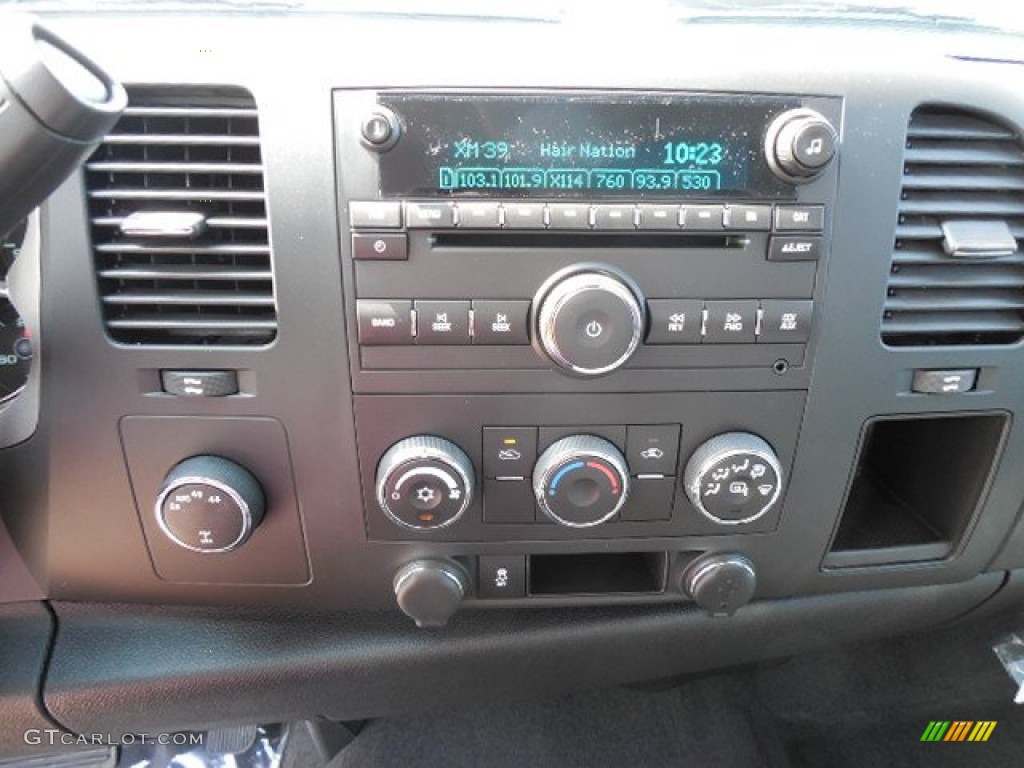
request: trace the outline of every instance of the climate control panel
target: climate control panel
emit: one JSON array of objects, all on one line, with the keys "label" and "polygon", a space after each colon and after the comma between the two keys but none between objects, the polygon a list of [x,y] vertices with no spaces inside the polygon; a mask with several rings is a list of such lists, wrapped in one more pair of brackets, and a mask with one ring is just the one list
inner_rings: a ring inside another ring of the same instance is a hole
[{"label": "climate control panel", "polygon": [[357,397],[357,419],[360,426],[367,528],[370,539],[432,541],[523,541],[724,535],[773,530],[783,505],[788,464],[792,459],[803,392],[741,393],[663,393],[646,395],[644,413],[613,395]]}]

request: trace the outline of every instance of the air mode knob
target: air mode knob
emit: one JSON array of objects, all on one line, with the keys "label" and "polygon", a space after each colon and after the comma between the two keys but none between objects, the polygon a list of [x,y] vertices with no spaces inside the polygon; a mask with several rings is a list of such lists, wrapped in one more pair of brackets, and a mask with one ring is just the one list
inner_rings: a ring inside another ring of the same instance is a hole
[{"label": "air mode knob", "polygon": [[376,478],[377,500],[382,510],[398,525],[408,528],[423,530],[444,528],[454,523],[468,507],[472,498],[474,483],[473,465],[467,455],[452,442],[436,436],[415,436],[403,440],[389,448],[379,462]]},{"label": "air mode knob", "polygon": [[543,285],[534,300],[534,336],[538,350],[565,372],[586,377],[610,373],[625,364],[638,347],[643,335],[646,319],[645,304],[638,287],[625,275],[611,267],[594,264],[574,265],[556,274]]},{"label": "air mode knob", "polygon": [[687,464],[684,474],[685,491],[695,508],[714,522],[726,525],[750,523],[767,513],[782,496],[783,474],[777,454],[766,441],[756,435],[740,432],[733,432],[717,436],[701,445],[694,453]]},{"label": "air mode knob", "polygon": [[535,496],[542,511],[555,522],[568,527],[579,528],[592,527],[607,521],[621,509],[629,493],[629,474],[626,462],[620,451],[609,441],[594,436],[580,435],[560,439],[543,452],[535,467],[533,478]]},{"label": "air mode knob", "polygon": [[806,183],[823,172],[835,157],[838,136],[832,124],[821,113],[808,109],[794,109],[779,115],[771,124],[766,135],[766,155],[768,162],[775,174],[784,180],[795,184]]},{"label": "air mode knob", "polygon": [[156,500],[155,511],[159,527],[175,544],[195,552],[205,554],[227,553],[241,547],[263,519],[266,503],[264,492],[256,478],[244,467],[225,458],[201,454],[177,464],[169,473]]}]

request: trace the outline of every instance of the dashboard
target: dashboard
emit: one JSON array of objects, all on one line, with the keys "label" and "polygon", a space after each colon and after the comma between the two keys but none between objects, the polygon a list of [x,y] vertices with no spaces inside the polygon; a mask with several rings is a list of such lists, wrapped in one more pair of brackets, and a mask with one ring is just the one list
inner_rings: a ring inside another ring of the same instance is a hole
[{"label": "dashboard", "polygon": [[[288,693],[290,710],[365,716],[419,707],[443,675],[456,696],[472,699],[474,674],[495,674],[495,690],[548,690],[672,674],[933,625],[1017,594],[1024,561],[1024,434],[1016,416],[1024,406],[1024,106],[1019,38],[982,31],[961,34],[822,23],[559,23],[548,20],[329,14],[178,14],[51,14],[44,20],[126,86],[128,108],[80,169],[2,242],[9,302],[0,307],[0,475],[5,486],[0,534],[0,601],[12,623],[28,605],[47,602],[37,630],[48,671],[27,677],[24,704],[72,730],[231,721],[226,680]],[[140,685],[153,658],[172,689],[204,670],[197,703],[161,703]],[[227,657],[196,660],[186,652],[191,632],[225,643]],[[322,662],[346,693],[330,695],[301,680]],[[621,660],[619,643],[650,643],[651,656]],[[108,626],[113,636],[94,672],[84,666]],[[300,671],[293,680],[267,683],[268,669]]]}]

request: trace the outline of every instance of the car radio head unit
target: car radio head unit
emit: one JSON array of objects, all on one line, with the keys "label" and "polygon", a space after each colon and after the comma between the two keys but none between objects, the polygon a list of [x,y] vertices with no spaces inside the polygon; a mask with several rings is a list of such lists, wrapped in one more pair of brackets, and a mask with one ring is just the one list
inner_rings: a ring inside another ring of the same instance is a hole
[{"label": "car radio head unit", "polygon": [[387,138],[394,142],[380,158],[380,192],[383,197],[628,198],[792,198],[794,187],[775,173],[765,148],[766,130],[776,118],[800,106],[798,101],[786,97],[755,96],[622,94],[524,95],[416,93],[386,93],[378,99],[382,130],[395,129]]}]

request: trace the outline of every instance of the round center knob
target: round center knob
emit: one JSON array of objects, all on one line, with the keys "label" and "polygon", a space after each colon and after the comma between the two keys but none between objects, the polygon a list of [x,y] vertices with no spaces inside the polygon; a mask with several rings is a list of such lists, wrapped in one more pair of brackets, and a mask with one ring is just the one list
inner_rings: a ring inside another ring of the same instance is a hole
[{"label": "round center knob", "polygon": [[536,337],[542,352],[563,370],[582,376],[593,376],[611,372],[625,363],[636,349],[641,340],[645,321],[644,305],[638,289],[625,276],[609,267],[595,265],[573,267],[549,280],[538,294],[534,304],[536,311]]},{"label": "round center knob", "polygon": [[416,436],[401,441],[390,448],[381,459],[378,468],[376,485],[378,502],[384,512],[395,522],[404,527],[418,529],[438,529],[452,524],[460,517],[468,506],[472,497],[474,477],[471,461],[462,450],[449,441],[433,436]]},{"label": "round center knob", "polygon": [[595,526],[606,521],[616,514],[625,502],[629,491],[629,477],[626,462],[617,448],[606,440],[592,436],[571,436],[555,442],[540,457],[534,471],[534,490],[539,506],[549,518],[562,525],[579,528]]}]

